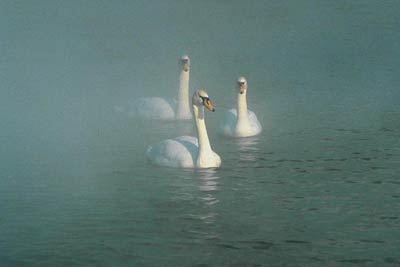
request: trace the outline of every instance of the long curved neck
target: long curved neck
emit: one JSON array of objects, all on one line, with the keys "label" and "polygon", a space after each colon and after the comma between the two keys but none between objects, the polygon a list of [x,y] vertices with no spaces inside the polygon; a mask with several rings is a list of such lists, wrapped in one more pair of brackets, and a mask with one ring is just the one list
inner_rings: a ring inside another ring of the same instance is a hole
[{"label": "long curved neck", "polygon": [[191,116],[189,104],[189,74],[190,70],[184,71],[186,70],[182,69],[180,74],[179,83],[178,100],[176,114],[176,118],[179,119],[187,119],[191,118]]},{"label": "long curved neck", "polygon": [[242,94],[238,94],[237,109],[237,125],[240,126],[240,125],[247,126],[249,125],[249,120],[247,107],[246,92]]},{"label": "long curved neck", "polygon": [[195,124],[197,129],[198,141],[199,148],[198,152],[197,163],[198,164],[207,160],[208,156],[206,155],[212,152],[212,151],[208,136],[206,127],[204,119],[204,107],[199,107],[195,105],[193,105],[194,116]]}]

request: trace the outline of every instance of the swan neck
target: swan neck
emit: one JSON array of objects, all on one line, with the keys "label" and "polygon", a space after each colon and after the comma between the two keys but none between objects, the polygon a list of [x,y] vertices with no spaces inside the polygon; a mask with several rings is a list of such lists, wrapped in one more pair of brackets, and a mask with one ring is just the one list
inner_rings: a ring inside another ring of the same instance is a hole
[{"label": "swan neck", "polygon": [[191,116],[189,102],[189,70],[186,71],[182,69],[180,74],[179,81],[179,86],[177,103],[176,118],[179,119],[190,118]]},{"label": "swan neck", "polygon": [[238,124],[241,122],[248,122],[249,118],[248,117],[247,102],[246,97],[246,93],[242,93],[244,94],[238,94],[237,109],[237,114]]},{"label": "swan neck", "polygon": [[212,151],[208,136],[204,118],[204,108],[203,106],[199,107],[195,105],[193,105],[194,117],[195,123],[197,130],[199,148],[198,153],[198,159],[202,158],[202,156]]}]

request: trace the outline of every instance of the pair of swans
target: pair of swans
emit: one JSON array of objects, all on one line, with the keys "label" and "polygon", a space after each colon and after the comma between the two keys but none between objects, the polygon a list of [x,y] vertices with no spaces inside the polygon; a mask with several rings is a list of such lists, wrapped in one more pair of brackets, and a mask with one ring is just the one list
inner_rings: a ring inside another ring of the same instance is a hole
[{"label": "pair of swans", "polygon": [[[211,111],[215,111],[207,92],[203,90],[197,90],[192,97],[192,107],[197,133],[197,138],[189,136],[181,136],[173,139],[169,139],[162,141],[154,146],[150,146],[146,153],[147,157],[154,163],[162,166],[182,168],[208,168],[219,167],[221,164],[221,158],[212,150],[208,136],[204,116],[204,107]],[[182,56],[181,61],[182,69],[180,75],[180,84],[178,94],[178,102],[156,97],[138,99],[142,116],[147,118],[167,120],[174,119],[186,120],[192,118],[189,108],[188,94],[189,90],[189,76],[190,62],[188,56]],[[225,136],[238,137],[247,137],[256,135],[260,133],[262,128],[254,112],[247,109],[247,103],[246,99],[247,89],[247,80],[243,77],[239,77],[238,84],[237,109],[230,109],[227,113],[220,127],[219,132]]]}]

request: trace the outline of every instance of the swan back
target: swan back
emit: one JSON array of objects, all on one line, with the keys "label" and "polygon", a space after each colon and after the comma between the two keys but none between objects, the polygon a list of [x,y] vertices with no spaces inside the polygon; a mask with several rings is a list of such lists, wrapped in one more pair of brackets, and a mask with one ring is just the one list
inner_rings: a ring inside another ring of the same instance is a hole
[{"label": "swan back", "polygon": [[150,146],[147,150],[146,154],[149,159],[154,163],[158,165],[167,167],[184,168],[193,168],[195,167],[194,163],[197,156],[198,146],[198,139],[194,137],[188,136],[182,136],[172,139],[168,139],[161,142],[155,146]]},{"label": "swan back", "polygon": [[129,116],[135,117],[139,117],[147,119],[160,120],[173,120],[175,117],[175,110],[177,105],[177,101],[172,98],[150,97],[146,97],[142,98],[137,98],[132,104],[132,108],[129,108]]}]

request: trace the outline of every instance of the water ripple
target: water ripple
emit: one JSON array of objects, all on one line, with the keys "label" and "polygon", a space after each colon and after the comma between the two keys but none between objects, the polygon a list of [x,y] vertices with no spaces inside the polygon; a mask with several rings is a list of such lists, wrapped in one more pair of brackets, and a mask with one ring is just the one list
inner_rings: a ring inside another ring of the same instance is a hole
[{"label": "water ripple", "polygon": [[358,241],[361,241],[359,242],[366,243],[372,243],[381,244],[385,243],[385,241],[379,240],[372,240],[366,239],[362,239]]},{"label": "water ripple", "polygon": [[311,242],[300,240],[285,240],[286,243],[299,244],[308,244]]},{"label": "water ripple", "polygon": [[218,244],[216,245],[223,248],[232,249],[238,250],[241,248],[228,244]]},{"label": "water ripple", "polygon": [[339,260],[339,262],[346,263],[361,264],[363,264],[368,263],[373,261],[369,259],[347,259],[345,260]]},{"label": "water ripple", "polygon": [[260,250],[267,250],[271,248],[274,244],[274,243],[261,240],[250,240],[246,241],[239,241],[238,243],[250,248]]}]

